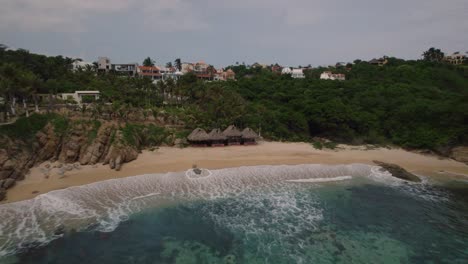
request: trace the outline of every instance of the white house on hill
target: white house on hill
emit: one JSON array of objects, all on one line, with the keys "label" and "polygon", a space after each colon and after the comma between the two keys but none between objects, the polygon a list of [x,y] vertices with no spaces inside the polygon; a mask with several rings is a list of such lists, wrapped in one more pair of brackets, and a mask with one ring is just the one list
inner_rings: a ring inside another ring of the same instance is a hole
[{"label": "white house on hill", "polygon": [[286,67],[282,69],[281,74],[290,74],[292,78],[305,78],[303,71],[303,69],[292,69],[288,67]]},{"label": "white house on hill", "polygon": [[58,96],[61,97],[62,100],[69,100],[71,99],[75,101],[79,104],[81,105],[83,103],[83,99],[87,97],[91,98],[91,97],[95,100],[99,99],[100,92],[98,91],[76,91],[73,93],[63,93]]},{"label": "white house on hill", "polygon": [[330,71],[325,71],[320,75],[320,79],[325,80],[337,80],[344,81],[345,79],[345,75],[343,74],[335,74]]}]

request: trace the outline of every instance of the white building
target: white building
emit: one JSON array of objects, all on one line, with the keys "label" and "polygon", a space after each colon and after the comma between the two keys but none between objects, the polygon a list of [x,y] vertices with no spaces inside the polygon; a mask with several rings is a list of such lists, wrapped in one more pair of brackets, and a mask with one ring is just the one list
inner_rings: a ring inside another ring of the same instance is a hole
[{"label": "white building", "polygon": [[138,69],[138,63],[113,64],[112,64],[110,59],[106,57],[98,57],[98,72],[113,72],[118,74],[132,76],[136,76]]},{"label": "white building", "polygon": [[77,102],[78,104],[82,104],[83,102],[83,98],[86,97],[94,97],[94,101],[95,100],[99,99],[100,92],[98,91],[76,91],[73,93],[63,93],[59,95],[59,98],[63,100],[73,100]]},{"label": "white building", "polygon": [[287,67],[286,67],[282,69],[281,73],[282,75],[287,74],[292,74],[292,72],[291,68]]},{"label": "white building", "polygon": [[293,69],[292,72],[291,77],[294,78],[305,78],[303,71],[303,69]]},{"label": "white building", "polygon": [[334,74],[330,71],[325,71],[320,75],[320,79],[327,80],[337,80],[344,81],[345,79],[345,75],[343,74]]},{"label": "white building", "polygon": [[451,55],[445,56],[444,59],[447,62],[451,64],[458,65],[459,65],[463,64],[466,59],[466,57],[465,55],[460,53],[461,52],[456,52]]},{"label": "white building", "polygon": [[95,65],[91,62],[86,62],[78,60],[75,60],[72,64],[72,71],[78,71],[80,69],[84,70],[88,68],[93,69],[95,68]]},{"label": "white building", "polygon": [[286,67],[282,69],[281,74],[287,74],[291,75],[292,78],[305,78],[303,71],[303,69],[298,69],[300,68],[294,69],[292,69],[288,67]]}]

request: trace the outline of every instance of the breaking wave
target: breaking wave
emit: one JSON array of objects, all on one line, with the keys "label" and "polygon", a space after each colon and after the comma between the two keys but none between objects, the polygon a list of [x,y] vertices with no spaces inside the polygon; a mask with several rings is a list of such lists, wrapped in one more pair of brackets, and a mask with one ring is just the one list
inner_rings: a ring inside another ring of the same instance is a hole
[{"label": "breaking wave", "polygon": [[[121,221],[127,220],[130,215],[149,208],[180,202],[198,200],[212,200],[233,197],[261,203],[261,196],[257,193],[259,189],[272,196],[278,211],[273,215],[284,216],[306,209],[305,222],[321,221],[321,209],[312,205],[306,208],[297,208],[301,202],[294,199],[289,199],[292,194],[288,190],[304,184],[319,184],[327,182],[348,180],[363,178],[393,186],[400,185],[404,182],[393,177],[387,172],[380,171],[379,167],[361,164],[341,165],[334,166],[313,164],[307,165],[256,166],[214,170],[202,177],[195,177],[184,172],[160,174],[149,174],[105,181],[50,192],[29,200],[7,204],[0,206],[0,257],[16,253],[32,246],[44,245],[61,236],[64,231],[85,229],[91,227],[98,231],[107,232],[113,231]],[[281,221],[274,217],[263,221],[270,221]],[[229,226],[240,221],[230,221]],[[296,227],[291,226],[291,231]]]}]

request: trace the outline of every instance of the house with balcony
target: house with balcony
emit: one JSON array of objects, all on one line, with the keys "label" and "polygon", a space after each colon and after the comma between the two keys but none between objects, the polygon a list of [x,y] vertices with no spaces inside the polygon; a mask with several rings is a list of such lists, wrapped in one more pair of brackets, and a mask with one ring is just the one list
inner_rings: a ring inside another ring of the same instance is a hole
[{"label": "house with balcony", "polygon": [[149,78],[154,81],[157,81],[162,79],[162,75],[159,67],[155,66],[138,66],[138,70],[137,72],[139,77],[145,77]]},{"label": "house with balcony", "polygon": [[103,73],[107,73],[111,72],[114,73],[121,75],[129,76],[133,77],[137,75],[138,69],[138,63],[132,63],[116,64],[112,64],[110,59],[107,57],[99,57],[98,60],[98,66],[97,71]]},{"label": "house with balcony", "polygon": [[446,61],[448,63],[455,65],[460,65],[464,63],[467,58],[466,59],[466,55],[460,53],[460,52],[456,52],[451,55],[450,55],[444,57],[444,61]]}]

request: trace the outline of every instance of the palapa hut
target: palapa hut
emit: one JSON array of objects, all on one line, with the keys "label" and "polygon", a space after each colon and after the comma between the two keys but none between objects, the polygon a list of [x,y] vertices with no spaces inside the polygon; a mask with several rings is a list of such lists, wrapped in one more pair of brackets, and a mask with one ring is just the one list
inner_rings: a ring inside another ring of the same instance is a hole
[{"label": "palapa hut", "polygon": [[256,140],[258,137],[258,135],[251,129],[247,127],[241,132],[242,138],[242,144],[247,145],[253,145],[257,143]]},{"label": "palapa hut", "polygon": [[206,131],[200,128],[196,128],[196,129],[191,132],[191,133],[187,138],[187,139],[192,146],[208,146],[210,142],[210,140],[209,136],[206,132]]},{"label": "palapa hut", "polygon": [[221,130],[217,128],[218,129],[214,129],[208,134],[211,141],[211,146],[225,146],[225,145],[227,138],[222,132]]},{"label": "palapa hut", "polygon": [[225,135],[227,139],[227,144],[230,145],[240,145],[241,143],[241,139],[242,135],[240,131],[238,130],[236,126],[232,125],[231,125],[223,131],[223,135]]}]

